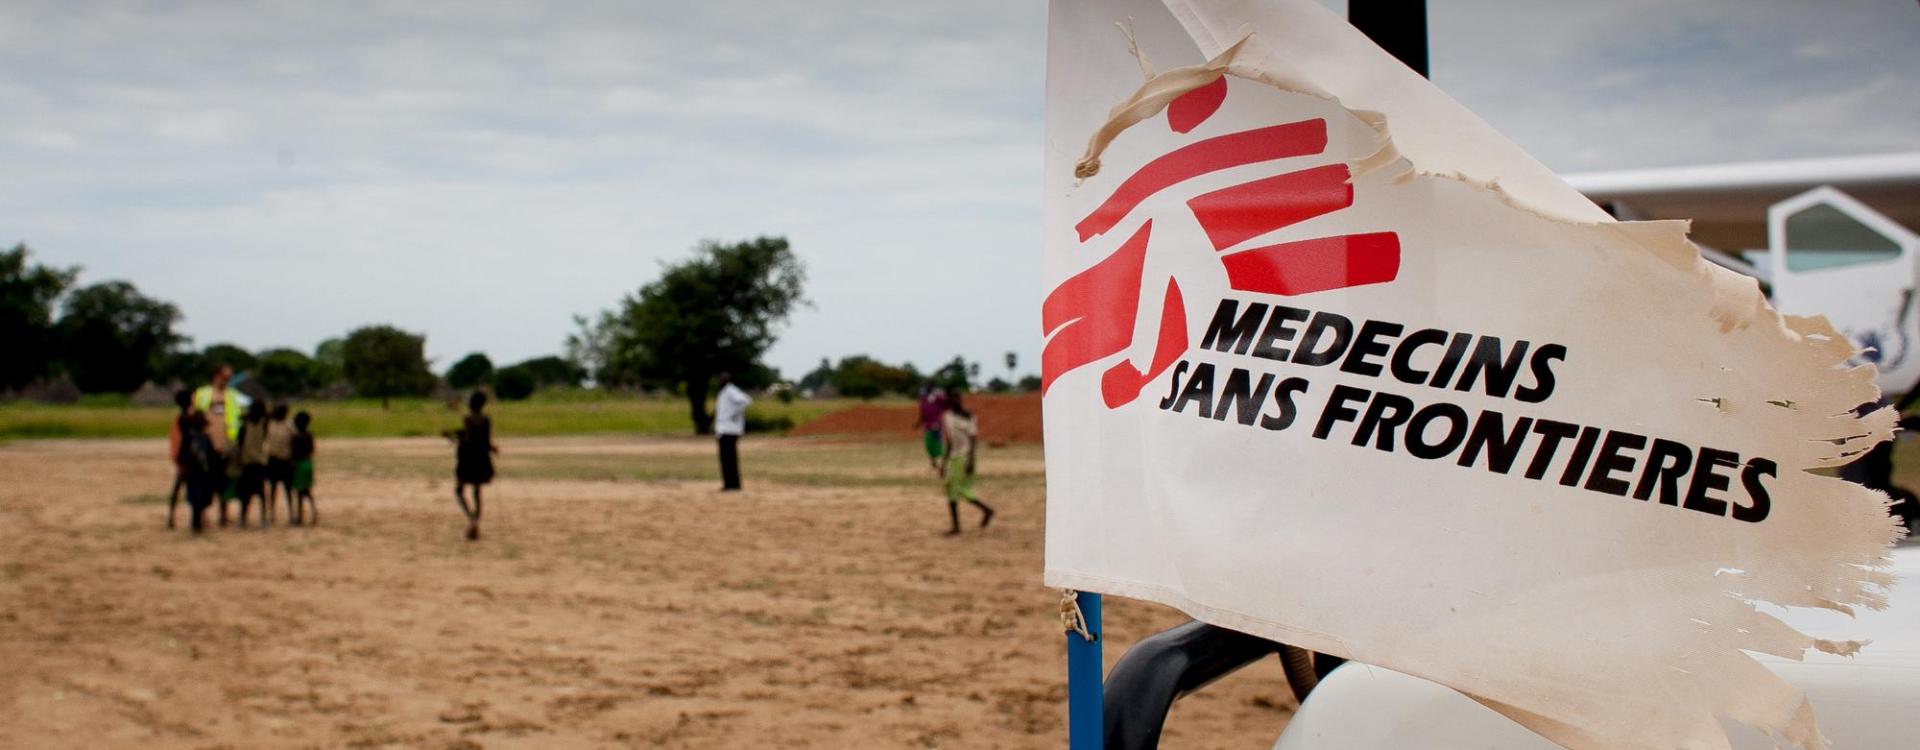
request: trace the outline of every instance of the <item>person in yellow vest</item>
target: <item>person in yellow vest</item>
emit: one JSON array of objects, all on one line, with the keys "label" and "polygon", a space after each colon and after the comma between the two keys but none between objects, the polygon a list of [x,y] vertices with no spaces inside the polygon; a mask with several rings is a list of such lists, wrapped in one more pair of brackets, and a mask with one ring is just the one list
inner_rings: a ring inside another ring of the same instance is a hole
[{"label": "person in yellow vest", "polygon": [[222,465],[229,468],[227,485],[217,493],[220,504],[219,523],[223,526],[228,524],[228,501],[237,498],[239,466],[236,453],[231,448],[239,434],[242,417],[251,399],[229,386],[234,373],[231,365],[221,364],[216,366],[209,384],[196,389],[193,395],[194,408],[206,416],[206,433]]},{"label": "person in yellow vest", "polygon": [[196,409],[208,415],[208,434],[216,449],[224,455],[229,445],[238,435],[242,416],[251,399],[229,386],[234,371],[230,365],[220,364],[214,371],[210,383],[199,388],[194,392],[193,403]]}]

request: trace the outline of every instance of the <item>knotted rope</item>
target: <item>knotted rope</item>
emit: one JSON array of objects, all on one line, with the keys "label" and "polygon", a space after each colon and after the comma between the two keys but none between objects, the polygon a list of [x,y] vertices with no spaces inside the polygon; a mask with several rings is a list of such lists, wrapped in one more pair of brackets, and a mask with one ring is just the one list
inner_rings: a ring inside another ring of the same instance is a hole
[{"label": "knotted rope", "polygon": [[1087,629],[1084,615],[1080,608],[1077,598],[1079,592],[1069,589],[1063,589],[1060,604],[1060,616],[1063,630],[1067,632],[1076,633],[1088,642],[1094,642],[1098,638]]}]

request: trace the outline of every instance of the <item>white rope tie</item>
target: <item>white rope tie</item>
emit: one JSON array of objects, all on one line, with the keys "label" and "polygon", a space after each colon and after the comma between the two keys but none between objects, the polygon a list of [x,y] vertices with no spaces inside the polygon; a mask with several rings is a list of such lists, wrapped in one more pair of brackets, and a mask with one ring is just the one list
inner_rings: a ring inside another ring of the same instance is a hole
[{"label": "white rope tie", "polygon": [[1063,630],[1067,632],[1076,633],[1089,643],[1097,639],[1086,627],[1086,620],[1077,600],[1078,592],[1070,589],[1063,589],[1060,604],[1060,616]]}]

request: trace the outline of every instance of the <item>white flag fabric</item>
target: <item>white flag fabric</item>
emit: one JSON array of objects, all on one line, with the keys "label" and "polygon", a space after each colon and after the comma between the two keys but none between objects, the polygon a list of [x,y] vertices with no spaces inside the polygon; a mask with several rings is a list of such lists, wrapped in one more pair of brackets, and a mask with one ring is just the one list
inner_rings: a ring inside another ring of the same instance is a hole
[{"label": "white flag fabric", "polygon": [[1043,378],[1048,480],[1047,583],[1165,603],[1212,623],[1420,676],[1456,688],[1568,748],[1727,748],[1719,716],[1770,730],[1799,747],[1824,747],[1805,699],[1742,651],[1799,658],[1812,648],[1844,654],[1861,644],[1815,640],[1756,610],[1755,602],[1845,610],[1884,602],[1886,551],[1899,533],[1882,495],[1808,470],[1839,465],[1892,434],[1891,409],[1856,417],[1855,407],[1877,400],[1871,368],[1849,366],[1852,345],[1823,320],[1780,317],[1751,280],[1702,261],[1680,222],[1616,222],[1499,134],[1311,0],[1053,0],[1048,64]]}]

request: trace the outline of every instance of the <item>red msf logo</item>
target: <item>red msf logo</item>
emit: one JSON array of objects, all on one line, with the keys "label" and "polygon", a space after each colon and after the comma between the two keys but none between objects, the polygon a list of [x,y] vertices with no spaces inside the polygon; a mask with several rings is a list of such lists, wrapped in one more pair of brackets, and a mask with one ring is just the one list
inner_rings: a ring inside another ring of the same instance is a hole
[{"label": "red msf logo", "polygon": [[[1142,295],[1144,263],[1154,223],[1149,219],[1111,255],[1053,289],[1043,303],[1042,392],[1063,374],[1130,348]],[[1400,249],[1396,233],[1384,232],[1323,237],[1256,247],[1218,255],[1232,289],[1245,292],[1289,296],[1392,281],[1398,276]],[[1195,141],[1152,160],[1124,179],[1109,197],[1075,226],[1082,244],[1111,230],[1144,201],[1191,178],[1238,166],[1323,153],[1328,145],[1325,120],[1310,120],[1253,129]],[[1269,232],[1353,205],[1353,193],[1348,166],[1337,163],[1259,179],[1201,194],[1185,201],[1217,253]],[[1100,388],[1107,407],[1117,408],[1135,400],[1143,388],[1189,351],[1189,337],[1183,299],[1177,280],[1168,278],[1161,300],[1161,316],[1151,363],[1143,369],[1126,359],[1104,371]],[[1166,113],[1173,131],[1187,134],[1217,111],[1228,92],[1224,77],[1173,100]]]}]

